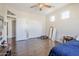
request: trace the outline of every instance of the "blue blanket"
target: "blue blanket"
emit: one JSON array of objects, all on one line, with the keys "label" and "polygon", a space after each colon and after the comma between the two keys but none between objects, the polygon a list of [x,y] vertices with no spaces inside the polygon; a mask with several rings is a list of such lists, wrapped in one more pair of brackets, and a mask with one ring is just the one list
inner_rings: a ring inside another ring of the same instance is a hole
[{"label": "blue blanket", "polygon": [[79,41],[73,40],[66,43],[62,44],[60,44],[57,46],[51,49],[50,54],[49,52],[49,56],[54,56],[52,55],[57,56],[79,56]]}]

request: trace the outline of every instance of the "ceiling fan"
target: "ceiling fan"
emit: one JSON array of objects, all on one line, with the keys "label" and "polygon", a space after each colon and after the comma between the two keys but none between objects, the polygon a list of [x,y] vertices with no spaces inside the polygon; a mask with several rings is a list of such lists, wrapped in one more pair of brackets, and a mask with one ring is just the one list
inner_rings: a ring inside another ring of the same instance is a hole
[{"label": "ceiling fan", "polygon": [[35,8],[35,7],[39,8],[40,12],[41,10],[42,12],[43,8],[49,8],[54,7],[56,6],[51,6],[45,3],[38,3],[35,5],[31,6],[31,8]]}]

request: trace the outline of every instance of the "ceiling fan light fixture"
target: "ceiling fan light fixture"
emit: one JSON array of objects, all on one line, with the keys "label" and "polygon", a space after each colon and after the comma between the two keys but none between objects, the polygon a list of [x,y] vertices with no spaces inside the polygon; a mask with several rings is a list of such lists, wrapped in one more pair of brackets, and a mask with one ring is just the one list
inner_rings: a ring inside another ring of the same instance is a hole
[{"label": "ceiling fan light fixture", "polygon": [[36,5],[32,6],[33,7],[31,8],[36,7],[40,9],[40,11],[45,8],[49,8],[53,7],[49,5],[44,3],[37,3]]},{"label": "ceiling fan light fixture", "polygon": [[41,4],[38,6],[41,8],[44,6]]}]

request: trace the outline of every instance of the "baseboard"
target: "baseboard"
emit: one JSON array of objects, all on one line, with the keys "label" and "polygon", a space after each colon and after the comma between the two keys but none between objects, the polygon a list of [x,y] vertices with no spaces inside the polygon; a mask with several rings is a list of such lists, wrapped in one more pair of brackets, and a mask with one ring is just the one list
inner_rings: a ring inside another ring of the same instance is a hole
[{"label": "baseboard", "polygon": [[16,37],[12,37],[10,38],[6,38],[9,39],[16,39]]},{"label": "baseboard", "polygon": [[26,41],[24,40],[18,40],[15,42]]},{"label": "baseboard", "polygon": [[41,39],[41,37],[33,37],[35,38],[31,38],[20,40],[16,40],[16,42],[21,41],[23,41],[33,39]]}]

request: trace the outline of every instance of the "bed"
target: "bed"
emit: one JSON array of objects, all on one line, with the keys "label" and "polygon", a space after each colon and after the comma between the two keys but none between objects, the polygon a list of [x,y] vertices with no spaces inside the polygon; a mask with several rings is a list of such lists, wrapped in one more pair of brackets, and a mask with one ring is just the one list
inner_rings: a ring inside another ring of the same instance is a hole
[{"label": "bed", "polygon": [[79,41],[75,40],[72,40],[66,43],[60,44],[51,49],[50,53],[49,51],[49,56],[79,56]]}]

